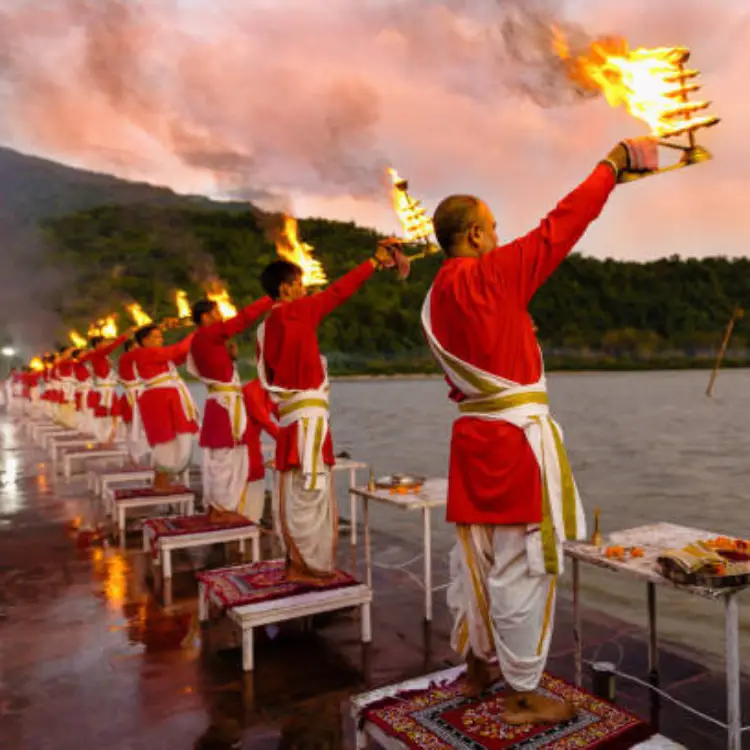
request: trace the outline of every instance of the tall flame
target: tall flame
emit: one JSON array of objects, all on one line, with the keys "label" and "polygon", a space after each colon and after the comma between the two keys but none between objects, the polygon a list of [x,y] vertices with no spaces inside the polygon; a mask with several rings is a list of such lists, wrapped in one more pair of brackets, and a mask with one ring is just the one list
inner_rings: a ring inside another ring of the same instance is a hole
[{"label": "tall flame", "polygon": [[299,241],[297,220],[290,216],[284,216],[283,228],[276,242],[276,249],[279,256],[283,259],[293,263],[300,267],[303,272],[302,282],[305,287],[325,285],[328,281],[327,277],[320,261],[312,256],[313,248],[310,244]]},{"label": "tall flame", "polygon": [[44,364],[40,357],[35,357],[30,360],[29,367],[36,372],[40,372],[44,370]]},{"label": "tall flame", "polygon": [[126,309],[133,321],[138,326],[143,326],[148,325],[153,322],[151,317],[143,310],[139,303],[135,302],[126,306]]},{"label": "tall flame", "polygon": [[118,330],[116,322],[116,317],[113,315],[109,315],[105,319],[98,321],[100,335],[106,338],[116,338],[118,334]]},{"label": "tall flame", "polygon": [[191,317],[191,309],[187,294],[184,290],[177,290],[175,293],[175,303],[178,313],[178,317],[182,319]]},{"label": "tall flame", "polygon": [[391,196],[394,209],[402,225],[406,241],[411,242],[425,242],[433,232],[433,224],[419,201],[411,197],[408,192],[408,181],[400,177],[395,169],[389,167],[388,172],[392,183]]},{"label": "tall flame", "polygon": [[609,39],[592,42],[582,54],[572,54],[568,42],[558,29],[553,29],[553,49],[564,62],[569,77],[585,89],[601,90],[612,107],[624,106],[630,114],[648,124],[652,135],[667,138],[717,123],[719,119],[708,114],[697,118],[695,114],[707,109],[710,103],[705,101],[688,101],[688,95],[701,89],[696,80],[700,75],[698,71],[683,68],[691,53],[684,47],[630,50],[624,39]]},{"label": "tall flame", "polygon": [[87,343],[86,339],[75,330],[70,330],[68,335],[71,342],[76,348],[81,348],[86,347]]},{"label": "tall flame", "polygon": [[207,298],[217,304],[221,315],[224,321],[237,315],[237,311],[232,303],[228,292],[224,286],[215,283],[211,291],[207,292]]}]

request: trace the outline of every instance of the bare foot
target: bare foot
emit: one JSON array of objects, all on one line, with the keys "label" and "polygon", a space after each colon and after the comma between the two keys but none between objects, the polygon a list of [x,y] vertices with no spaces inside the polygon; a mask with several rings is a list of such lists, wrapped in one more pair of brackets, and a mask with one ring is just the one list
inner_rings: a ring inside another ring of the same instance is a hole
[{"label": "bare foot", "polygon": [[478,697],[484,692],[493,684],[502,678],[502,674],[499,666],[492,664],[480,659],[470,650],[467,656],[467,694],[471,697]]},{"label": "bare foot", "polygon": [[209,522],[215,523],[232,522],[239,520],[244,520],[244,517],[237,513],[213,506],[209,506],[208,515]]},{"label": "bare foot", "polygon": [[501,716],[502,720],[508,724],[513,725],[546,723],[547,724],[555,724],[570,720],[576,715],[576,708],[571,702],[558,700],[531,692],[529,693],[511,693],[506,700],[506,710]]}]

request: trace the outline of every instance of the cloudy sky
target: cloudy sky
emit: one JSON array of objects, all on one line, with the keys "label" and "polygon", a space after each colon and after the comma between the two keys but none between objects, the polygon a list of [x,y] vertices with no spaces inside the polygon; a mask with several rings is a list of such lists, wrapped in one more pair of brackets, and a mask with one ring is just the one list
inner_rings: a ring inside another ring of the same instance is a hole
[{"label": "cloudy sky", "polygon": [[715,161],[619,188],[603,216],[582,243],[581,250],[596,256],[644,260],[666,255],[743,255],[750,250],[750,109],[745,78],[750,70],[750,11],[745,0],[569,0],[203,0],[0,0],[0,143],[74,165],[169,186],[180,192],[246,196],[268,207],[283,206],[298,214],[353,220],[388,231],[397,229],[383,180],[385,166],[392,165],[410,179],[412,190],[431,209],[449,192],[472,192],[485,198],[495,210],[503,239],[527,230],[621,138],[645,133],[647,127],[600,99],[580,99],[559,76],[559,66],[549,58],[548,38],[517,9],[533,7],[537,20],[571,26],[577,35],[623,34],[632,46],[684,45],[693,49],[691,64],[703,70],[704,94],[723,123],[699,137],[715,153]]}]

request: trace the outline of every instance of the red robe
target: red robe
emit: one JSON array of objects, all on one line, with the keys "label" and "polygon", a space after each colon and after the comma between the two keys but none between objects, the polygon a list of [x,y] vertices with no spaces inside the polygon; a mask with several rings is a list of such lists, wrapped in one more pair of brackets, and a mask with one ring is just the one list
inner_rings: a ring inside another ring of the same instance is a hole
[{"label": "red robe", "polygon": [[[197,423],[189,418],[184,412],[177,388],[146,388],[139,398],[139,407],[147,440],[151,446],[172,441],[180,434],[192,434],[198,431]],[[194,334],[191,334],[177,344],[163,347],[134,348],[130,353],[140,378],[145,381],[169,372],[169,363],[173,362],[177,367],[185,362]]]},{"label": "red robe", "polygon": [[[75,405],[78,412],[82,411],[82,400],[83,394],[81,390],[77,390],[81,387],[81,384],[85,384],[90,387],[92,385],[91,380],[91,374],[87,362],[91,353],[89,352],[79,357],[77,362],[75,362],[73,370],[77,383],[75,397]],[[89,404],[88,397],[87,399],[87,407]]]},{"label": "red robe", "polygon": [[243,386],[243,395],[247,417],[247,427],[244,437],[244,442],[247,446],[249,462],[248,482],[259,481],[265,477],[265,467],[261,443],[261,432],[265,430],[276,442],[279,434],[279,427],[274,418],[276,411],[275,405],[258,380],[254,379]]},{"label": "red robe", "polygon": [[[324,318],[355,293],[374,272],[374,265],[367,260],[322,291],[292,302],[276,302],[266,322],[264,351],[262,355],[270,385],[292,389],[316,389],[322,384],[324,377],[317,337],[317,329]],[[276,460],[277,469],[282,472],[299,468],[300,464],[297,435],[297,423],[281,428],[277,439]],[[335,462],[330,428],[323,445],[323,461],[331,467]]]},{"label": "red robe", "polygon": [[[109,355],[126,342],[129,338],[129,334],[124,334],[87,355],[94,377],[103,379],[108,377],[112,369],[112,365],[109,359]],[[111,416],[113,412],[100,406],[101,400],[101,394],[96,390],[92,389],[89,393],[88,398],[88,407],[93,410],[95,418]],[[115,396],[113,403],[118,399]]]},{"label": "red robe", "polygon": [[[433,333],[444,348],[464,361],[498,376],[526,385],[536,383],[542,375],[542,359],[527,307],[535,293],[568,254],[593,220],[597,218],[615,185],[612,168],[600,164],[587,180],[566,197],[532,232],[479,258],[447,258],[434,281],[431,294],[431,316]],[[462,524],[523,524],[541,522],[541,478],[538,464],[522,430],[504,422],[464,416],[454,422],[450,456],[447,521]],[[462,401],[462,395],[450,382],[452,401]]]},{"label": "red robe", "polygon": [[[135,349],[121,355],[117,363],[117,371],[120,381],[125,385],[136,383],[138,379],[135,374],[133,365],[134,361],[133,356]],[[113,409],[113,414],[122,418],[127,425],[132,424],[133,412],[127,393],[120,395],[116,401],[116,405]]]},{"label": "red robe", "polygon": [[[61,362],[58,366],[58,373],[60,380],[74,377],[74,370],[75,364],[71,359]],[[60,385],[59,404],[73,403],[70,400],[66,398],[66,394],[63,388],[62,382]]]},{"label": "red robe", "polygon": [[[271,308],[272,300],[267,296],[247,306],[231,319],[208,326],[200,327],[195,333],[190,349],[192,360],[199,375],[208,379],[230,384],[233,378],[235,370],[234,362],[228,353],[226,344],[229,339],[247,329],[263,314]],[[233,448],[239,443],[233,438],[230,416],[227,410],[212,399],[208,399],[205,406],[199,443],[201,447],[213,449]]]}]

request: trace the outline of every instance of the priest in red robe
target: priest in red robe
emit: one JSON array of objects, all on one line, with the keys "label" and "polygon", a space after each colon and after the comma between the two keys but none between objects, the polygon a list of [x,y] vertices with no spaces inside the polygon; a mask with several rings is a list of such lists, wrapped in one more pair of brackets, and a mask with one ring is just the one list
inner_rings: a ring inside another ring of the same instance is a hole
[{"label": "priest in red robe", "polygon": [[247,484],[243,507],[240,512],[255,523],[261,522],[265,502],[266,486],[265,459],[261,440],[263,431],[276,442],[280,433],[276,415],[277,410],[270,396],[263,388],[257,377],[244,385],[242,389],[247,419],[247,426],[244,437],[248,463]]},{"label": "priest in red robe", "polygon": [[159,491],[168,491],[174,488],[173,477],[187,469],[191,461],[194,434],[198,432],[198,410],[186,385],[176,368],[186,361],[193,335],[192,333],[176,344],[165,347],[162,329],[159,325],[151,324],[138,329],[135,336],[138,346],[131,351],[134,375],[141,381],[143,390],[138,400],[138,405],[146,437],[151,448],[155,465],[154,488]]},{"label": "priest in red robe", "polygon": [[134,331],[130,330],[113,339],[107,339],[101,336],[93,337],[89,343],[91,350],[87,358],[89,367],[92,373],[93,385],[88,395],[88,406],[92,431],[99,443],[104,444],[111,444],[116,436],[116,418],[114,414],[114,407],[117,396],[116,390],[118,381],[114,368],[109,356],[128,340]]},{"label": "priest in red robe", "polygon": [[224,320],[216,302],[206,299],[197,301],[192,308],[193,321],[198,326],[192,341],[187,362],[188,370],[206,385],[208,394],[204,409],[199,443],[202,449],[203,463],[202,467],[204,502],[213,518],[218,521],[223,517],[237,513],[245,503],[247,490],[248,454],[243,439],[247,426],[247,421],[240,377],[228,347],[231,338],[251,327],[272,306],[272,299],[265,297],[243,308],[237,315]]},{"label": "priest in red robe", "polygon": [[447,599],[454,615],[453,646],[467,661],[473,690],[480,693],[495,677],[491,663],[496,658],[509,691],[504,720],[511,723],[556,722],[573,715],[573,706],[537,694],[551,638],[557,578],[562,568],[562,542],[585,536],[585,519],[558,425],[550,418],[542,358],[527,307],[536,292],[560,264],[602,210],[622,170],[655,167],[655,143],[650,139],[637,139],[618,145],[584,182],[558,204],[533,232],[499,247],[494,217],[486,204],[473,196],[450,196],[439,205],[434,216],[435,234],[447,257],[425,300],[421,319],[429,345],[445,373],[459,415],[453,425],[450,457],[447,520],[457,525],[458,541],[451,558],[452,580]]},{"label": "priest in red robe", "polygon": [[374,256],[319,293],[307,297],[300,267],[281,259],[269,265],[264,271],[261,279],[264,289],[275,303],[268,317],[258,328],[258,374],[263,387],[278,405],[280,426],[276,449],[276,463],[278,510],[287,562],[287,574],[290,580],[313,583],[330,578],[334,570],[338,516],[330,474],[334,459],[329,423],[329,386],[326,361],[319,352],[317,329],[324,318],[355,293],[378,268],[393,265],[397,249],[393,241],[383,241]]},{"label": "priest in red robe", "polygon": [[123,353],[119,358],[117,364],[117,375],[124,392],[116,402],[115,411],[124,428],[126,446],[132,463],[136,466],[141,464],[150,452],[150,447],[143,428],[143,423],[138,402],[143,389],[142,382],[135,371],[134,362],[134,351],[139,345],[134,337],[125,343]]}]

